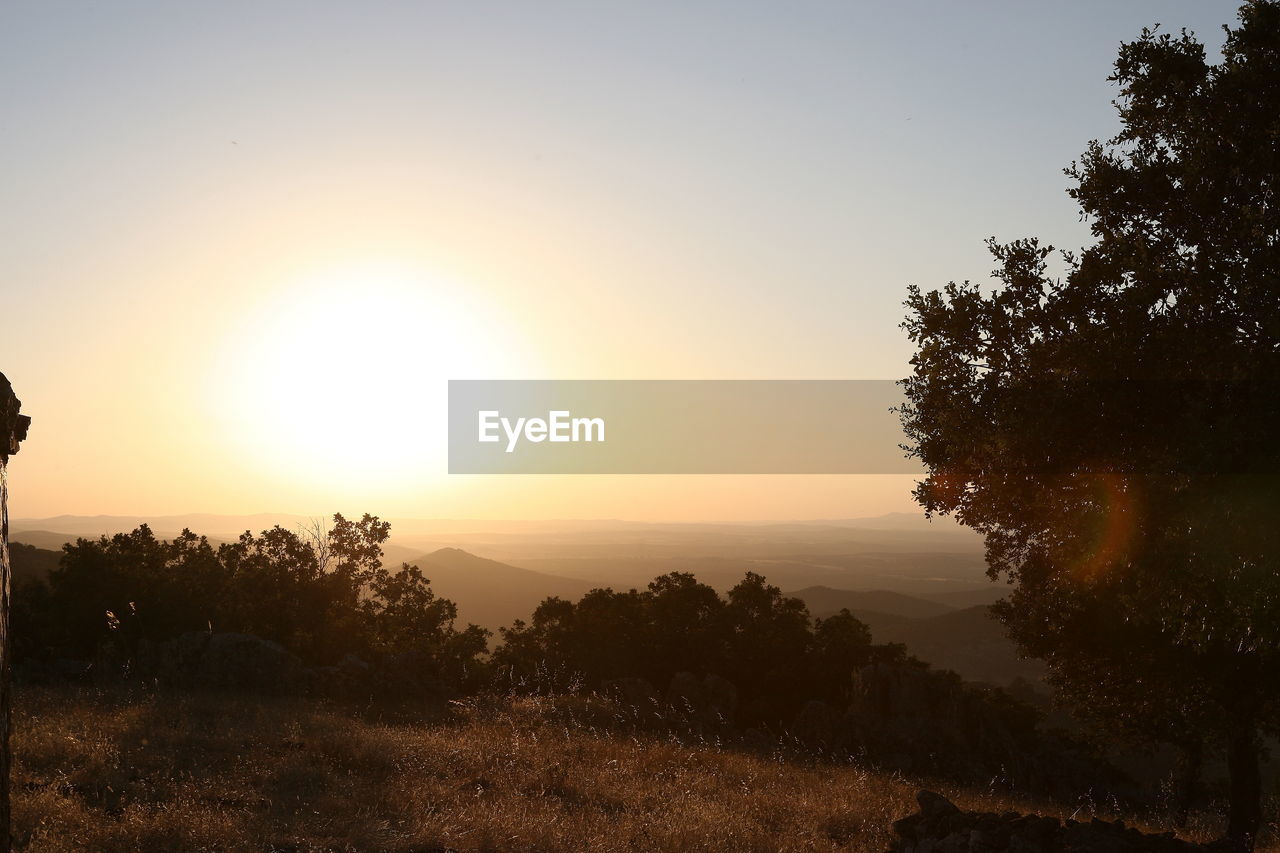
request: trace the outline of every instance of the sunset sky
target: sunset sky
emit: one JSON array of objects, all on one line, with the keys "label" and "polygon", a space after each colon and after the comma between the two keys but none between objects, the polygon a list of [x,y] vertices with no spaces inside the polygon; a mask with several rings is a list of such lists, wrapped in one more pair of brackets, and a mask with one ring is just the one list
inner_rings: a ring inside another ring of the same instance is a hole
[{"label": "sunset sky", "polygon": [[4,297],[0,363],[33,420],[29,441],[11,463],[12,515],[373,511],[384,516],[676,520],[836,518],[910,509],[909,477],[449,477],[445,472],[445,380],[452,378],[902,378],[911,349],[899,326],[906,286],[985,277],[992,266],[981,241],[1036,235],[1063,247],[1087,241],[1061,168],[1117,127],[1108,75],[1118,45],[1154,22],[1193,29],[1215,48],[1237,2],[995,2],[675,3],[77,3],[7,2],[0,14],[0,151],[8,176],[0,223],[0,279]]}]

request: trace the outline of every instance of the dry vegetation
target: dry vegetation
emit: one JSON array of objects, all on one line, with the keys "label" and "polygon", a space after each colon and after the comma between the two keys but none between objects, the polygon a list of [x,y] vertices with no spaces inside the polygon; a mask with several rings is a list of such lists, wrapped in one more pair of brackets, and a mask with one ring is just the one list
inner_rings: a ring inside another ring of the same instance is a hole
[{"label": "dry vegetation", "polygon": [[[610,735],[588,722],[600,711],[581,699],[515,699],[490,708],[476,704],[440,709],[430,716],[277,697],[243,697],[206,693],[166,694],[27,688],[16,697],[15,822],[20,846],[33,851],[316,850],[615,851],[885,850],[891,821],[913,811],[917,784],[853,767],[743,753],[646,734]],[[938,786],[964,808],[1064,811],[1037,803]]]}]

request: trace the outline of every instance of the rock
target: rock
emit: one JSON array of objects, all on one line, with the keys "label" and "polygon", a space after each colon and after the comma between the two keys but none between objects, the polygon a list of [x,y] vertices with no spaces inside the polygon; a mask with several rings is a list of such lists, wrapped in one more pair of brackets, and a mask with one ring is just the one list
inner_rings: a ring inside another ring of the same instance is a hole
[{"label": "rock", "polygon": [[320,680],[320,692],[349,696],[357,696],[366,695],[375,688],[372,666],[357,656],[349,653],[339,660],[336,666],[317,668],[322,671],[310,677],[312,685],[317,684],[317,675]]},{"label": "rock", "polygon": [[916,797],[922,817],[927,821],[935,821],[959,813],[960,809],[942,795],[926,790],[920,790]]},{"label": "rock", "polygon": [[833,707],[823,701],[811,700],[803,706],[790,727],[790,733],[801,744],[810,749],[832,750],[841,744],[840,716]]},{"label": "rock", "polygon": [[1210,848],[1178,840],[1170,834],[1149,835],[1125,826],[1123,821],[1109,822],[1095,819],[1088,823],[1069,822],[1064,826],[1057,818],[1008,812],[1000,815],[962,811],[942,795],[922,789],[917,795],[920,812],[894,822],[893,831],[898,836],[888,853],[999,853],[1017,851],[1024,853],[1206,853]]},{"label": "rock", "polygon": [[738,692],[735,686],[725,678],[714,674],[708,674],[703,681],[704,699],[708,711],[726,723],[732,723],[736,714],[738,702]]},{"label": "rock", "polygon": [[778,745],[777,739],[764,729],[756,727],[747,728],[742,734],[739,744],[742,748],[755,752],[766,754],[772,752]]},{"label": "rock", "polygon": [[666,698],[667,704],[679,710],[686,711],[692,714],[702,703],[702,696],[701,685],[694,673],[684,672],[678,672],[673,676],[669,685]]},{"label": "rock", "polygon": [[18,453],[20,444],[26,438],[31,419],[27,416],[20,414],[21,402],[15,395],[9,382],[0,372],[0,467],[5,464],[9,456]]}]

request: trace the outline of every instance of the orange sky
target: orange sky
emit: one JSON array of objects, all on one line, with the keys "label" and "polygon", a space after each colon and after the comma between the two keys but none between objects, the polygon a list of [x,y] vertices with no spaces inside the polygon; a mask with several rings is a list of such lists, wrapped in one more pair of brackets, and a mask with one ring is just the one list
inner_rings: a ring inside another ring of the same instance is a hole
[{"label": "orange sky", "polygon": [[1000,5],[998,16],[938,3],[927,18],[891,4],[833,4],[789,13],[732,4],[504,5],[483,11],[468,4],[101,4],[67,16],[50,4],[11,4],[0,27],[0,106],[7,118],[0,153],[13,172],[0,222],[5,323],[0,363],[34,420],[29,441],[11,467],[13,515],[374,511],[385,516],[697,520],[836,518],[910,509],[910,477],[448,477],[444,465],[444,385],[449,378],[902,378],[911,350],[899,327],[906,286],[987,274],[984,237],[1041,234],[1064,246],[1085,239],[1060,168],[1115,124],[1106,77],[1118,43],[1159,18],[1212,35],[1235,3],[1096,3],[1087,9]]}]

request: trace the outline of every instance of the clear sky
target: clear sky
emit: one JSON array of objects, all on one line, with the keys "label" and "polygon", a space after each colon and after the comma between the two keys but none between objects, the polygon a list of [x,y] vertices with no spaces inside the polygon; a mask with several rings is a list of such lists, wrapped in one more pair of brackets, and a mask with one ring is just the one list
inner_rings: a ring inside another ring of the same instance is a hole
[{"label": "clear sky", "polygon": [[1108,75],[1118,45],[1153,23],[1196,30],[1215,54],[1238,4],[1216,0],[1044,2],[621,3],[353,2],[37,2],[7,2],[0,13],[0,151],[7,177],[0,217],[0,363],[34,420],[30,440],[11,466],[14,515],[344,511],[427,517],[731,519],[848,517],[909,508],[909,480],[865,477],[709,477],[451,478],[444,474],[444,382],[449,378],[900,378],[911,350],[899,327],[906,286],[985,276],[991,267],[981,241],[1036,235],[1063,247],[1087,240],[1061,171],[1088,143],[1117,129]]}]

